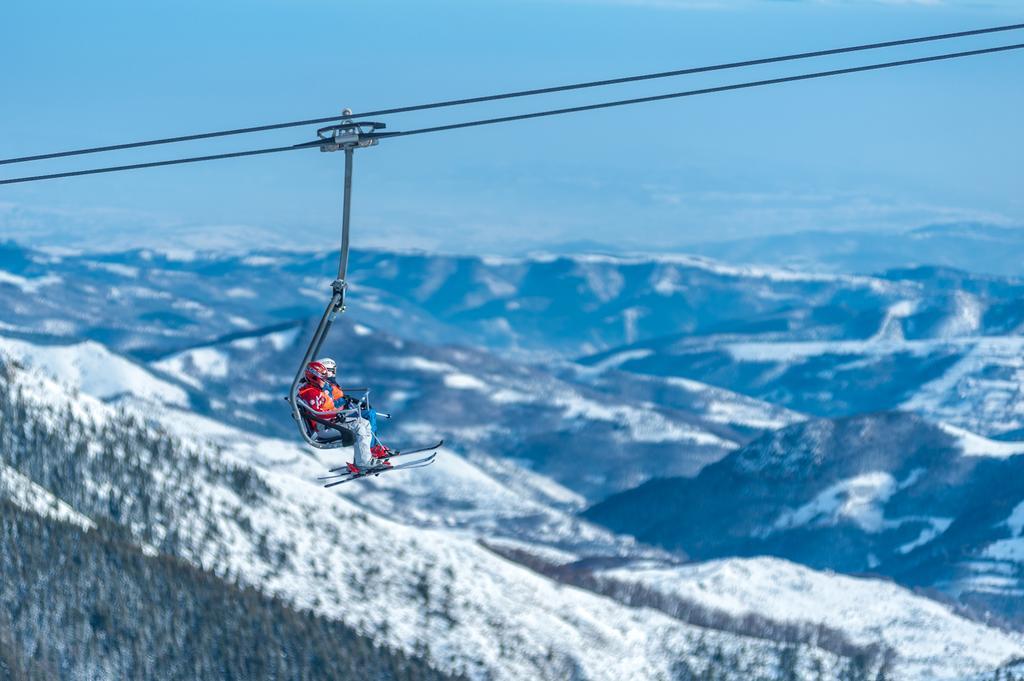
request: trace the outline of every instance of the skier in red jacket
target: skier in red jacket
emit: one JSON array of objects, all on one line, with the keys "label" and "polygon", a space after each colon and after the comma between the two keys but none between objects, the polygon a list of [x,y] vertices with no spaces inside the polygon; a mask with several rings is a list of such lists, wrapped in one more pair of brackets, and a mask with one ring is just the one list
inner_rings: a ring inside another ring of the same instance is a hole
[{"label": "skier in red jacket", "polygon": [[[344,407],[344,391],[333,382],[336,375],[336,364],[333,359],[325,358],[311,362],[306,368],[304,380],[300,385],[298,392],[299,396],[318,416],[327,420],[334,420],[333,410]],[[318,424],[314,421],[310,421],[311,428],[316,432]]]},{"label": "skier in red jacket", "polygon": [[[354,462],[347,464],[350,472],[357,473],[364,468],[376,465],[391,465],[387,458],[391,451],[376,439],[376,412],[367,407],[365,417],[346,417],[337,413],[349,406],[344,392],[336,383],[336,362],[330,358],[323,358],[312,362],[307,366],[304,379],[298,390],[298,396],[321,420],[335,422],[352,432],[354,439]],[[338,437],[338,431],[311,419],[307,421],[315,437],[326,440],[332,440]]]}]

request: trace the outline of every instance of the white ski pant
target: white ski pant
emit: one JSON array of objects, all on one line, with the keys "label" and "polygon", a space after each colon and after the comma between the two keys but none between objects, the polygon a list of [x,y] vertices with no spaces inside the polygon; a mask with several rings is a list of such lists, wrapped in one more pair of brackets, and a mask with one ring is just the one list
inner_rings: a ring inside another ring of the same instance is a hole
[{"label": "white ski pant", "polygon": [[350,429],[355,437],[355,442],[353,446],[353,462],[357,467],[362,468],[371,466],[373,462],[371,451],[372,443],[372,433],[369,421],[363,418],[357,418],[345,424],[346,427]]}]

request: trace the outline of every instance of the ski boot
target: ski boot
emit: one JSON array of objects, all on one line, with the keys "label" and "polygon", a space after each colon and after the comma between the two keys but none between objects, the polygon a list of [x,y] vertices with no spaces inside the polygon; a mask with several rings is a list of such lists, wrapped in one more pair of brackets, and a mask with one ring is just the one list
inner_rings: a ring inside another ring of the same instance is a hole
[{"label": "ski boot", "polygon": [[376,465],[391,467],[390,459],[391,451],[385,446],[381,444],[378,444],[371,447],[371,455]]}]

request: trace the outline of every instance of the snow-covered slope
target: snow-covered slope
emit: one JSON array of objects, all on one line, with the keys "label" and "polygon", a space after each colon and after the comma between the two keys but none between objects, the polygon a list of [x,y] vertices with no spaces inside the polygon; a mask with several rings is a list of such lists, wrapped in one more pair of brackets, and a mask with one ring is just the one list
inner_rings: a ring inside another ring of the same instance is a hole
[{"label": "snow-covered slope", "polygon": [[[485,469],[449,452],[434,469],[388,476],[333,494],[314,482],[335,454],[307,450],[290,442],[257,436],[181,409],[154,410],[144,401],[138,408],[204,456],[256,471],[271,491],[257,503],[247,502],[215,478],[202,484],[203,497],[188,504],[158,534],[174,530],[193,537],[219,536],[218,542],[194,542],[184,556],[209,569],[228,572],[298,604],[418,648],[426,645],[432,661],[447,669],[465,669],[474,676],[498,669],[499,678],[560,678],[571,667],[585,678],[671,678],[671,660],[685,659],[693,669],[701,668],[698,640],[737,655],[752,670],[776,665],[773,649],[758,640],[704,630],[651,610],[632,608],[578,589],[562,587],[496,556],[476,543],[477,538],[506,539],[539,554],[554,551],[564,563],[594,554],[635,556],[629,565],[597,574],[689,598],[713,608],[742,616],[746,609],[779,621],[825,622],[847,633],[857,643],[887,642],[900,653],[899,668],[909,678],[947,678],[1001,664],[1003,652],[1019,652],[1018,639],[957,617],[946,608],[886,582],[845,578],[770,559],[717,561],[703,566],[665,567],[667,561],[626,541],[543,503],[554,498],[572,509],[579,501],[570,492],[526,475],[522,489],[509,489]],[[115,419],[115,407],[99,402],[83,385],[78,408],[94,420]],[[900,603],[905,611],[901,619],[882,606],[865,607],[856,621],[842,615],[861,601]],[[955,662],[942,662],[938,644],[945,636],[948,650],[973,650]],[[929,635],[911,636],[917,625],[933,627]],[[514,525],[533,527],[517,536],[507,532]],[[100,347],[84,346],[80,352],[108,353]],[[836,664],[827,653],[813,653],[827,664]],[[1014,515],[1007,521],[1013,532],[1020,529]],[[24,385],[31,384],[30,374],[19,374]],[[57,387],[47,379],[41,379],[48,391]],[[41,348],[34,357],[52,356]],[[25,480],[18,489],[34,489]],[[387,566],[403,565],[397,574]],[[587,660],[575,659],[585,649]]]},{"label": "snow-covered slope", "polygon": [[1015,434],[1024,432],[1024,338],[1017,336],[978,339],[960,359],[940,375],[922,386],[903,404],[903,408],[927,414],[974,431],[989,435]]},{"label": "snow-covered slope", "polygon": [[83,529],[94,529],[96,525],[92,520],[78,512],[68,504],[18,471],[0,462],[0,495],[22,509],[63,522],[71,523]]},{"label": "snow-covered slope", "polygon": [[[482,548],[472,537],[411,525],[369,513],[345,496],[324,489],[294,470],[317,465],[310,455],[272,443],[251,443],[239,432],[231,449],[215,450],[193,440],[192,451],[210,466],[135,451],[130,459],[123,454],[94,452],[88,456],[116,456],[121,465],[139,466],[152,481],[146,495],[169,497],[187,489],[190,498],[177,499],[152,527],[129,526],[134,534],[172,538],[181,556],[219,574],[228,574],[296,604],[344,621],[377,638],[423,654],[441,668],[464,672],[475,679],[618,679],[623,678],[668,679],[678,674],[681,662],[693,669],[702,669],[716,649],[735,662],[734,679],[769,673],[778,663],[779,648],[767,642],[698,628],[651,610],[626,607],[607,598],[555,584]],[[801,650],[800,675],[806,679],[813,661],[831,671],[839,664],[833,656],[812,648]],[[116,409],[82,393],[83,411],[112,422],[119,418]],[[80,480],[75,489],[81,494],[103,494],[103,480]],[[15,380],[21,385],[58,389],[47,380],[19,372]],[[245,471],[259,482],[238,486],[239,472]],[[25,396],[37,401],[36,391]]]},{"label": "snow-covered slope", "polygon": [[646,542],[683,550],[698,559],[770,554],[817,568],[891,575],[905,586],[935,588],[961,604],[1020,625],[1021,561],[1015,550],[1013,511],[1024,499],[1024,443],[995,442],[947,425],[936,425],[910,413],[882,413],[837,420],[815,420],[793,425],[751,443],[702,470],[696,477],[658,480],[613,497],[587,510],[586,516],[619,531],[631,533]]},{"label": "snow-covered slope", "polygon": [[[15,361],[30,365],[47,377],[57,380],[64,385],[85,386],[89,393],[103,400],[110,400],[129,395],[169,405],[187,406],[189,402],[187,391],[178,386],[158,378],[145,368],[126,358],[111,352],[99,343],[87,341],[63,345],[39,345],[11,338],[0,336],[0,352]],[[54,406],[69,400],[63,388],[52,395]]]},{"label": "snow-covered slope", "polygon": [[[635,555],[640,551],[634,543],[574,516],[587,502],[579,495],[508,460],[492,456],[484,449],[470,447],[472,462],[448,449],[434,467],[410,476],[373,480],[351,492],[363,505],[386,516],[400,514],[409,521],[426,526],[459,528],[492,537],[527,539],[554,545],[575,555]],[[38,345],[0,337],[0,353],[31,366],[33,370],[59,381],[58,402],[76,402],[66,387],[80,388],[92,396],[123,407],[142,400],[141,410],[180,438],[242,455],[256,466],[284,471],[310,481],[328,469],[341,464],[348,452],[307,450],[292,442],[244,431],[181,407],[188,405],[186,391],[92,341],[69,345]],[[187,384],[205,374],[231,381],[227,372],[233,369],[229,352],[207,347],[181,353],[156,366]],[[254,338],[246,337],[227,343],[229,349],[252,349],[258,342],[280,351],[296,344],[299,329],[293,328]],[[424,438],[435,437],[423,423],[409,430],[422,432]]]},{"label": "snow-covered slope", "polygon": [[[380,517],[401,518],[403,523],[421,527],[445,528],[470,537],[505,538],[557,548],[573,559],[592,555],[613,556],[658,555],[657,550],[638,546],[635,541],[579,519],[573,512],[585,504],[581,497],[547,479],[531,473],[511,463],[477,451],[470,461],[450,449],[442,449],[435,465],[413,472],[391,474],[334,489],[334,493]],[[179,438],[232,455],[256,467],[294,477],[312,483],[329,468],[341,465],[351,452],[347,450],[313,450],[289,441],[256,435],[190,412],[172,409],[157,416],[162,426]]]},{"label": "snow-covered slope", "polygon": [[591,367],[572,365],[573,375],[588,382],[606,394],[613,394],[617,398],[674,409],[691,415],[702,422],[726,427],[734,440],[746,440],[746,435],[779,429],[805,419],[804,415],[769,403],[704,383],[684,378],[654,376],[610,370],[611,366]]},{"label": "snow-covered slope", "polygon": [[951,679],[990,670],[1024,653],[1024,637],[959,617],[947,606],[916,595],[894,583],[821,572],[778,558],[761,557],[748,559],[726,559],[674,567],[631,565],[598,572],[598,576],[636,584],[738,616],[754,613],[781,622],[822,624],[844,631],[854,642],[865,644],[882,641],[896,652],[894,678]]},{"label": "snow-covered slope", "polygon": [[[803,413],[838,416],[904,405],[987,436],[1011,433],[1024,425],[1016,394],[1019,329],[1024,325],[1024,281],[925,267],[890,272],[872,278],[728,265],[686,256],[657,257],[553,256],[510,260],[371,251],[352,254],[353,287],[348,316],[368,328],[428,344],[459,343],[530,358],[599,353],[586,360],[598,368],[701,381]],[[139,251],[100,254],[43,253],[4,243],[0,248],[0,330],[77,340],[89,338],[148,361],[238,334],[278,328],[318,314],[326,302],[335,255],[276,252],[240,254]],[[224,369],[198,355],[195,364],[167,367],[182,376]],[[57,278],[77,283],[52,295]],[[473,390],[453,375],[448,382]]]},{"label": "snow-covered slope", "polygon": [[[382,426],[382,438],[397,447],[444,438],[461,453],[500,476],[493,463],[504,458],[547,477],[591,501],[663,474],[691,474],[772,426],[795,417],[784,410],[708,387],[701,396],[677,386],[661,390],[687,396],[660,402],[642,388],[632,394],[627,375],[615,381],[605,376],[597,386],[568,366],[559,376],[542,368],[506,360],[482,350],[448,346],[433,346],[406,340],[360,323],[339,319],[324,351],[337,358],[342,384],[372,386],[376,404],[396,417]],[[153,367],[199,389],[210,399],[210,414],[265,435],[292,437],[295,428],[282,404],[311,330],[306,326],[245,335],[175,353],[156,361]],[[520,484],[504,475],[503,484]]]}]

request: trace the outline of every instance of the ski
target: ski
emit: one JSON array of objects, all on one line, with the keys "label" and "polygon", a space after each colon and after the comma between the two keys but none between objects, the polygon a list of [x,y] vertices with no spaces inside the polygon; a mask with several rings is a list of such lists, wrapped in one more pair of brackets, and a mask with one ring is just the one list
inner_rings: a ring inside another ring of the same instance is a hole
[{"label": "ski", "polygon": [[[417,454],[440,448],[444,443],[443,439],[432,445],[416,449],[405,451],[401,450],[397,450],[389,454],[388,459],[415,454]],[[328,473],[334,473],[347,471],[346,465],[345,466],[329,469]],[[328,479],[334,476],[329,476],[324,478],[317,478],[321,480]]]},{"label": "ski", "polygon": [[430,446],[407,451],[401,450],[396,451],[392,456],[400,456],[420,453],[441,448],[444,443],[443,439]]},{"label": "ski", "polygon": [[[317,479],[323,481],[331,481],[346,477],[353,475],[346,467],[332,470],[340,471],[332,475],[318,477]],[[396,467],[407,467],[420,462],[428,460],[432,460],[436,453],[418,460],[408,462],[404,464],[400,464]],[[395,468],[396,466],[375,465],[365,470],[375,470],[380,469]]]},{"label": "ski", "polygon": [[343,483],[373,475],[376,476],[389,471],[424,467],[433,463],[436,457],[436,453],[420,459],[393,466],[377,466],[359,472],[354,474],[352,472],[342,476],[337,476],[343,478],[323,485],[326,489]]}]

